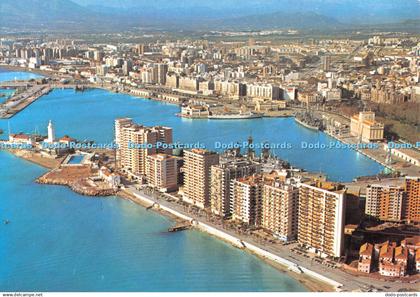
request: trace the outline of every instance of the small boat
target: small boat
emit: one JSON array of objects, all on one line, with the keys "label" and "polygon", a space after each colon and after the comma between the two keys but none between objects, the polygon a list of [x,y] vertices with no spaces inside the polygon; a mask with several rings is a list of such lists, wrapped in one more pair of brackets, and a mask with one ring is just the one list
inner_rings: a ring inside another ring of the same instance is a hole
[{"label": "small boat", "polygon": [[11,222],[8,220],[4,220],[4,224],[7,225]]}]

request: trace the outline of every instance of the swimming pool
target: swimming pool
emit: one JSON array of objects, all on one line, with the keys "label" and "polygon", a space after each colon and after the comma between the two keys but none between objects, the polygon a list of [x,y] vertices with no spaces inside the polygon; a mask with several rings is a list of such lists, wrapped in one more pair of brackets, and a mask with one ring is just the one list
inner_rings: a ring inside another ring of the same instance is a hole
[{"label": "swimming pool", "polygon": [[81,164],[84,158],[84,156],[82,155],[72,155],[67,163],[68,164]]}]

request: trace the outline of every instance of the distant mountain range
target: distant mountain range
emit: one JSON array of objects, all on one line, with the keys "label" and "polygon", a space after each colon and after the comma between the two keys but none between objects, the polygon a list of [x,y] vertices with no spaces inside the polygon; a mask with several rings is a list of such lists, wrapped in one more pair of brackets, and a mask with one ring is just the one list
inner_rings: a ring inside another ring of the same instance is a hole
[{"label": "distant mountain range", "polygon": [[398,22],[407,19],[416,19],[420,17],[420,2],[417,0],[177,0],[175,1],[165,0],[74,0],[73,1],[87,7],[105,7],[120,11],[125,11],[138,14],[142,12],[146,15],[152,12],[157,12],[161,15],[176,17],[193,17],[219,19],[232,18],[251,15],[269,14],[275,12],[280,12],[284,15],[298,13],[314,13],[335,19],[343,23],[359,23],[366,24]]},{"label": "distant mountain range", "polygon": [[286,13],[279,11],[278,12],[259,15],[253,15],[221,20],[215,22],[214,25],[219,28],[230,29],[240,29],[244,30],[260,29],[258,30],[277,28],[287,29],[291,28],[302,29],[322,29],[329,28],[331,29],[345,26],[333,18],[314,13],[308,12]]},{"label": "distant mountain range", "polygon": [[93,30],[100,31],[121,30],[133,27],[149,27],[163,29],[209,30],[232,29],[238,30],[279,29],[317,29],[324,30],[346,28],[378,23],[397,23],[411,19],[419,19],[420,4],[419,0],[383,0],[379,1],[365,0],[254,0],[209,0],[205,1],[191,0],[180,0],[176,1],[158,0],[150,1],[140,0],[0,0],[0,27],[10,27],[18,29],[29,29],[44,28],[62,30]]},{"label": "distant mountain range", "polygon": [[65,28],[65,27],[70,28],[76,26],[82,22],[98,18],[95,13],[71,1],[67,0],[0,0],[0,26],[4,26],[22,28],[30,28],[34,26],[55,26]]}]

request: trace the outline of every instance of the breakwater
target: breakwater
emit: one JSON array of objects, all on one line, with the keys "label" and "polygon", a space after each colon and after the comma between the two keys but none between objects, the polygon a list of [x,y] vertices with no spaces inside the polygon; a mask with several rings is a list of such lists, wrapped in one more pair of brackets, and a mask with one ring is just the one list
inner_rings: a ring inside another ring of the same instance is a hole
[{"label": "breakwater", "polygon": [[67,186],[76,193],[87,196],[101,197],[112,196],[117,193],[116,189],[110,188],[111,187],[98,186],[92,179],[96,173],[92,171],[89,166],[79,166],[75,167],[71,166],[66,166],[54,169],[51,171],[44,174],[40,177],[36,179],[36,182],[40,184],[59,185]]}]

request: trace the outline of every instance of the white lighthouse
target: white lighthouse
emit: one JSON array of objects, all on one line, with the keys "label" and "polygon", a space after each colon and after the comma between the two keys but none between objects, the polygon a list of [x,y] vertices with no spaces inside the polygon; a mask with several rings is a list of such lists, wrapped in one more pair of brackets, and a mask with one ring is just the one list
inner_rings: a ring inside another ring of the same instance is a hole
[{"label": "white lighthouse", "polygon": [[48,126],[48,137],[46,142],[50,143],[54,143],[55,141],[55,132],[54,127],[51,120],[50,119]]}]

